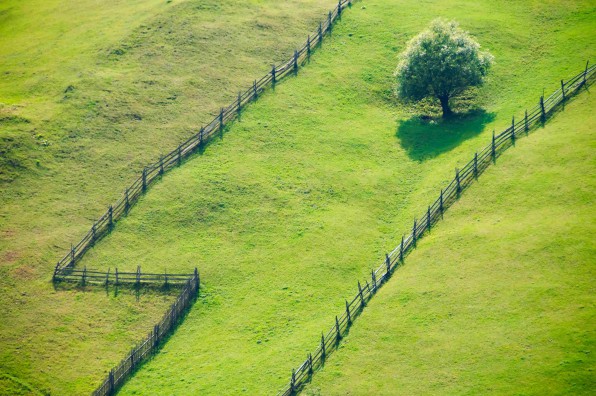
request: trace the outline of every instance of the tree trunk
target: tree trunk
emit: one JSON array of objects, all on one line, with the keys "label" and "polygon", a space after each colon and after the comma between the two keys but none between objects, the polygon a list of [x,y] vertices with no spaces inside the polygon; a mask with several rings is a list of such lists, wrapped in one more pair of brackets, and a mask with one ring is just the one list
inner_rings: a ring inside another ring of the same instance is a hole
[{"label": "tree trunk", "polygon": [[443,118],[446,118],[452,115],[452,111],[449,106],[449,97],[447,96],[440,96],[439,98],[442,109],[443,114]]}]

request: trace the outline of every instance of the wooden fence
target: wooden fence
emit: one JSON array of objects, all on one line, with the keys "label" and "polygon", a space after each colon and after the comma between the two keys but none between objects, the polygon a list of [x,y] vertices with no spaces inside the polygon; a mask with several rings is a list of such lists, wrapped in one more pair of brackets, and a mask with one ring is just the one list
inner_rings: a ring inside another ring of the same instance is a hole
[{"label": "wooden fence", "polygon": [[513,145],[517,139],[528,133],[530,129],[545,122],[548,117],[553,114],[559,105],[563,103],[583,86],[592,80],[594,76],[595,66],[589,67],[587,63],[585,70],[566,82],[561,79],[561,87],[547,98],[541,97],[538,104],[516,121],[512,119],[511,126],[498,135],[493,134],[491,143],[478,153],[461,169],[456,169],[454,178],[445,189],[441,190],[440,195],[421,217],[414,221],[410,235],[402,237],[401,242],[395,249],[385,255],[385,260],[376,270],[372,270],[370,282],[358,283],[358,291],[350,301],[345,300],[345,311],[340,315],[335,316],[334,324],[328,332],[321,335],[319,345],[298,368],[292,370],[290,381],[278,394],[284,396],[295,395],[309,381],[315,371],[323,366],[327,357],[339,344],[353,322],[376,292],[400,265],[408,253],[415,248],[417,241],[441,219],[445,210],[455,202],[463,191],[505,150]]},{"label": "wooden fence", "polygon": [[253,83],[246,91],[239,93],[236,100],[228,106],[221,109],[218,115],[208,124],[200,129],[197,133],[181,144],[175,149],[143,169],[140,176],[126,189],[122,197],[113,205],[94,223],[89,231],[76,245],[72,245],[70,251],[56,263],[53,280],[60,280],[56,277],[62,269],[71,268],[78,262],[87,250],[99,239],[113,228],[115,222],[129,211],[147,189],[151,185],[167,171],[181,164],[182,160],[191,155],[211,138],[223,133],[226,123],[235,119],[246,105],[256,100],[263,91],[270,85],[274,85],[289,74],[296,73],[308,58],[316,47],[321,44],[323,37],[331,32],[334,22],[340,18],[344,9],[351,6],[352,0],[340,0],[334,10],[329,12],[326,19],[320,23],[316,32],[308,36],[307,40],[301,48],[295,51],[291,59],[280,66],[273,66],[272,71]]},{"label": "wooden fence", "polygon": [[161,343],[166,337],[179,323],[188,309],[195,300],[198,295],[200,286],[200,278],[197,270],[195,269],[194,274],[190,277],[186,279],[184,286],[180,294],[159,322],[154,327],[144,340],[133,347],[123,360],[115,367],[111,370],[100,386],[93,392],[92,396],[109,396],[114,394],[124,383],[131,374],[147,359],[155,352],[159,349]]},{"label": "wooden fence", "polygon": [[136,272],[119,272],[117,268],[112,272],[109,268],[107,272],[94,270],[90,270],[85,267],[82,269],[78,269],[70,267],[62,268],[57,271],[54,276],[55,283],[60,282],[65,282],[78,283],[84,286],[88,284],[99,284],[107,286],[110,284],[116,285],[134,285],[138,286],[150,284],[167,286],[170,285],[184,285],[194,274],[158,273],[143,273],[138,265]]}]

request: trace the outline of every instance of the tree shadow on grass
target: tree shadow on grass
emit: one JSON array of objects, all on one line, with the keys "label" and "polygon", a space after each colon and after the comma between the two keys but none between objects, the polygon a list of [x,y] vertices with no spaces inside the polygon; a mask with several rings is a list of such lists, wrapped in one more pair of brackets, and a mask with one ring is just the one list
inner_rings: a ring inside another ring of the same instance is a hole
[{"label": "tree shadow on grass", "polygon": [[445,120],[441,119],[428,119],[420,117],[415,117],[405,121],[400,122],[397,129],[396,136],[407,153],[410,158],[417,161],[422,161],[430,159],[449,151],[461,144],[462,142],[475,136],[482,132],[487,124],[493,121],[495,117],[494,113],[488,113],[482,109],[476,109],[463,114],[459,114]]}]

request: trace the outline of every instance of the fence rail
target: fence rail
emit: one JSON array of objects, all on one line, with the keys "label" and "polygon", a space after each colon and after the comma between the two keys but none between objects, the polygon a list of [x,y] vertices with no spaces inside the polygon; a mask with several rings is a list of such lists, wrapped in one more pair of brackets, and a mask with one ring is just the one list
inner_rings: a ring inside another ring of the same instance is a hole
[{"label": "fence rail", "polygon": [[87,233],[76,245],[72,245],[70,251],[56,263],[53,280],[60,280],[55,277],[63,269],[73,267],[81,258],[90,247],[113,228],[115,222],[129,211],[147,189],[151,185],[167,171],[181,164],[183,160],[192,154],[212,137],[223,133],[226,123],[236,118],[241,111],[243,107],[256,100],[263,91],[270,85],[274,85],[286,76],[296,72],[310,56],[312,51],[321,44],[324,36],[330,33],[334,22],[340,18],[344,9],[352,5],[352,0],[339,0],[334,10],[329,12],[325,21],[320,23],[316,32],[308,36],[307,40],[300,49],[295,51],[291,59],[280,66],[274,66],[268,74],[257,80],[246,90],[238,94],[237,100],[220,110],[219,114],[208,124],[172,151],[161,157],[155,162],[144,167],[140,175],[124,192],[123,196],[114,204],[95,222]]},{"label": "fence rail", "polygon": [[99,387],[93,392],[92,396],[109,396],[114,394],[124,383],[129,376],[153,353],[159,349],[161,343],[165,338],[179,323],[188,309],[196,299],[198,295],[200,286],[200,279],[196,267],[193,275],[186,278],[183,289],[175,301],[157,324],[155,324],[152,331],[142,341],[135,345],[122,361],[110,371]]},{"label": "fence rail", "polygon": [[358,282],[358,291],[351,301],[346,300],[344,313],[335,317],[335,321],[328,333],[322,333],[319,345],[298,368],[292,370],[290,382],[277,394],[283,396],[294,395],[309,381],[315,371],[323,366],[326,358],[337,346],[353,322],[376,292],[390,277],[403,261],[405,256],[416,246],[418,240],[438,222],[447,208],[453,204],[464,190],[504,151],[513,145],[517,139],[528,133],[530,129],[545,122],[548,117],[553,114],[556,108],[594,78],[596,66],[589,67],[587,62],[585,70],[565,82],[561,79],[561,87],[547,98],[541,97],[539,103],[516,121],[514,117],[510,126],[498,135],[493,134],[491,143],[478,153],[461,169],[456,169],[454,179],[441,191],[439,196],[423,215],[414,221],[410,234],[402,237],[400,244],[385,256],[385,260],[376,270],[372,270],[370,280],[363,283]]}]

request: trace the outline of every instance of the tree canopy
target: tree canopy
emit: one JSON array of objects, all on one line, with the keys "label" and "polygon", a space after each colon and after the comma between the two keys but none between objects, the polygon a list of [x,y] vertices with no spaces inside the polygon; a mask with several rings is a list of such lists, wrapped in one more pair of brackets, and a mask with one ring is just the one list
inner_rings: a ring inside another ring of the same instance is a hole
[{"label": "tree canopy", "polygon": [[398,83],[398,94],[401,99],[412,101],[418,101],[427,97],[435,97],[440,101],[444,118],[452,113],[449,103],[450,99],[460,94],[470,87],[482,85],[487,74],[493,62],[493,56],[487,51],[481,51],[479,43],[465,31],[460,28],[457,22],[444,20],[439,18],[434,20],[428,29],[420,33],[410,41],[401,56],[396,72]]}]

